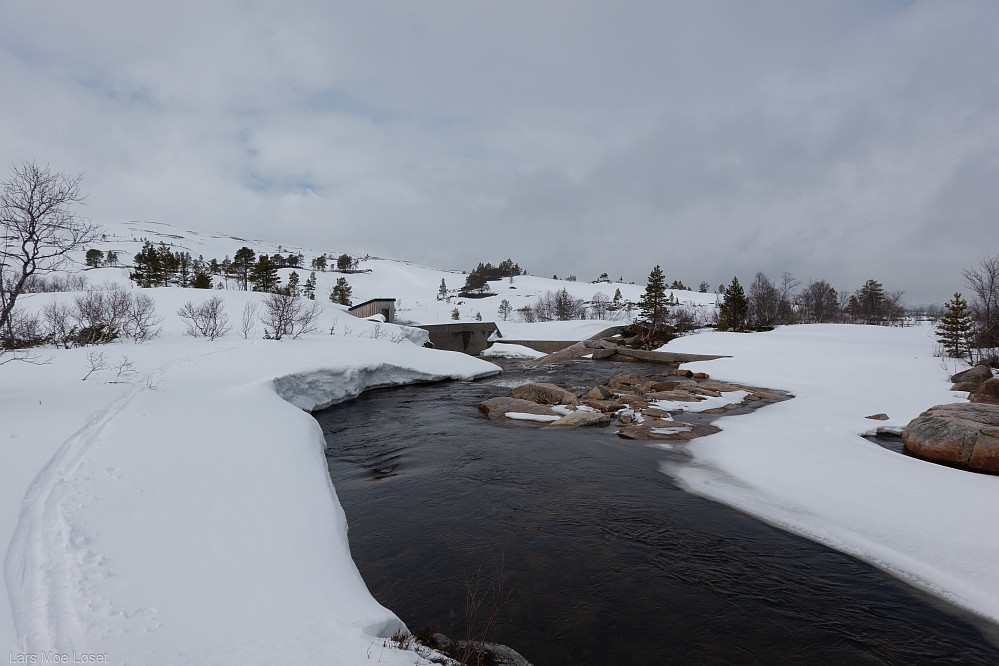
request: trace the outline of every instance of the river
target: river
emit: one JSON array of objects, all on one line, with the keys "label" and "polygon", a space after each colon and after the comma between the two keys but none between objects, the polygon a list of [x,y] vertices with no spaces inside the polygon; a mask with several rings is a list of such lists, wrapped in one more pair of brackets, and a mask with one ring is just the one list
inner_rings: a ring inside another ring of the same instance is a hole
[{"label": "river", "polygon": [[[618,438],[609,429],[545,430],[534,424],[489,422],[475,407],[480,400],[509,393],[509,386],[530,379],[584,388],[616,370],[605,363],[577,362],[529,372],[515,365],[500,376],[484,380],[381,389],[315,414],[326,436],[331,477],[348,518],[351,553],[372,594],[412,628],[435,626],[453,638],[466,638],[467,593],[477,585],[481,604],[475,624],[478,633],[490,615],[489,584],[501,581],[508,597],[490,628],[487,639],[514,647],[535,664],[794,663],[906,664],[934,662],[999,663],[999,650],[982,635],[996,636],[996,628],[909,587],[861,561],[771,527],[726,506],[683,492],[659,468],[664,459],[683,461],[684,454]],[[628,363],[627,369],[650,373],[663,369]]]}]

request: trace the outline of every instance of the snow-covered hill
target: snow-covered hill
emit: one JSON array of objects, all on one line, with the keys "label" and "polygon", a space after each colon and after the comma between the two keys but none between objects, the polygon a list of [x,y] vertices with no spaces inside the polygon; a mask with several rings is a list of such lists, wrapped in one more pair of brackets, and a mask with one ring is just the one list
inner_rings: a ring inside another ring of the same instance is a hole
[{"label": "snow-covered hill", "polygon": [[[436,269],[400,260],[375,258],[337,247],[308,249],[256,240],[178,229],[165,224],[146,222],[129,222],[107,226],[104,238],[93,246],[103,252],[113,249],[118,255],[120,264],[130,264],[133,256],[141,249],[144,240],[167,243],[176,251],[189,251],[194,258],[202,257],[206,260],[230,258],[243,246],[250,247],[258,254],[299,253],[303,256],[302,268],[278,270],[284,282],[294,269],[304,283],[311,271],[312,260],[323,254],[330,258],[331,269],[340,254],[347,253],[359,259],[358,269],[366,272],[345,274],[332,270],[316,272],[318,298],[325,302],[338,278],[345,277],[351,287],[353,303],[358,303],[377,298],[396,298],[399,320],[420,324],[453,321],[452,312],[456,308],[462,321],[472,321],[479,314],[484,321],[497,321],[502,330],[503,317],[499,313],[500,302],[507,300],[514,311],[533,304],[540,295],[564,289],[575,298],[590,302],[598,292],[611,299],[619,289],[623,300],[636,303],[644,292],[645,285],[613,282],[590,283],[524,275],[489,283],[491,296],[483,298],[462,298],[457,295],[467,277],[459,270]],[[698,310],[708,319],[715,308],[716,294],[681,290],[671,292],[678,302]],[[128,268],[102,268],[86,271],[91,284],[107,280],[128,282]],[[607,316],[614,319],[604,325],[596,324],[586,329],[595,332],[615,323],[629,321],[629,313],[620,311]],[[464,260],[470,270],[480,261],[500,261],[499,257],[469,257]],[[438,300],[438,294],[442,279],[449,291],[449,300]],[[214,282],[226,285],[226,281],[217,275]],[[514,313],[506,320],[513,323],[519,319]],[[237,286],[230,280],[228,286],[235,290]]]}]

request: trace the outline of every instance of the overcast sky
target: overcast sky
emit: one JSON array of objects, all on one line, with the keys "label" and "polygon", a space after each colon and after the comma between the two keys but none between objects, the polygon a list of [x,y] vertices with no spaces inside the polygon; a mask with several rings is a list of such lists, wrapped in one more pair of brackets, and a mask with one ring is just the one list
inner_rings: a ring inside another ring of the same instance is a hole
[{"label": "overcast sky", "polygon": [[534,274],[595,278],[602,272],[643,283],[656,263],[670,280],[749,283],[757,271],[829,280],[840,291],[854,291],[869,277],[904,291],[907,303],[942,302],[963,287],[960,270],[999,250],[999,3],[951,1],[625,2],[337,2],[2,0],[0,9],[0,167],[34,160],[71,173],[85,172],[86,214],[96,221],[149,220],[327,250],[360,252],[461,270],[511,257]]}]

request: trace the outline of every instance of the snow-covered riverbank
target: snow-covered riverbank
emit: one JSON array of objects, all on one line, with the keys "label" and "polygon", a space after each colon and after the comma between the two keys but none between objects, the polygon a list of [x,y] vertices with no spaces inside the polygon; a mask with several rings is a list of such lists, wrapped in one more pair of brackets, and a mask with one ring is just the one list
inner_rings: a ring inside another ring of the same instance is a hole
[{"label": "snow-covered riverbank", "polygon": [[[280,341],[202,340],[175,337],[143,344],[47,351],[53,362],[44,366],[9,364],[3,368],[0,405],[0,541],[7,545],[2,589],[12,604],[0,604],[0,647],[15,657],[49,651],[107,655],[111,663],[340,663],[416,663],[416,654],[383,648],[379,637],[393,633],[402,623],[369,595],[349,555],[346,524],[326,469],[323,438],[316,421],[302,411],[348,398],[372,386],[479,376],[497,371],[494,365],[460,354],[427,350],[408,342],[316,335],[310,339]],[[94,350],[105,352],[110,367],[82,381]],[[111,383],[125,354],[135,370],[128,383]]]},{"label": "snow-covered riverbank", "polygon": [[[842,325],[785,326],[767,334],[707,333],[676,339],[662,349],[680,352],[730,354],[732,358],[687,364],[683,367],[711,373],[712,377],[791,391],[796,397],[746,416],[727,419],[722,432],[690,444],[694,463],[664,467],[689,491],[729,504],[785,529],[859,557],[925,590],[999,622],[999,534],[995,529],[995,508],[999,498],[999,477],[968,473],[893,453],[859,436],[882,425],[901,427],[930,406],[963,400],[967,394],[949,391],[948,370],[933,354],[934,345],[931,327],[897,328]],[[891,418],[884,423],[864,418],[882,411]]]}]

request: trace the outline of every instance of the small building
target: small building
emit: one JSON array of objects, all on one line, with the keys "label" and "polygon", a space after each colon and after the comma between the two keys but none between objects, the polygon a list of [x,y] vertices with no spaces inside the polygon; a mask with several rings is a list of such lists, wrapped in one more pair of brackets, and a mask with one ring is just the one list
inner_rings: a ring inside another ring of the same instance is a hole
[{"label": "small building", "polygon": [[382,315],[387,323],[395,323],[395,299],[372,299],[349,308],[348,312],[354,316],[360,318],[366,318],[378,315]]}]

